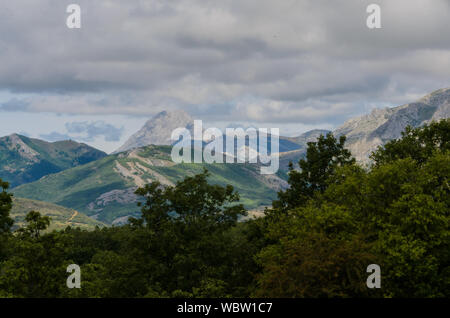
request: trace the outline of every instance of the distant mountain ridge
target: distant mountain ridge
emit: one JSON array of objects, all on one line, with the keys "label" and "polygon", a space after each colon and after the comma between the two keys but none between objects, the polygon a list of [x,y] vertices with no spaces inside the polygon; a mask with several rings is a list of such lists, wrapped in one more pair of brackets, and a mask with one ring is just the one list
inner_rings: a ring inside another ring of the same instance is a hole
[{"label": "distant mountain ridge", "polygon": [[12,187],[37,180],[46,175],[59,172],[63,170],[90,162],[105,157],[106,153],[84,144],[73,141],[60,141],[52,143],[37,139],[31,138],[16,134],[11,135],[0,138],[0,178],[11,183]]},{"label": "distant mountain ridge", "polygon": [[286,137],[286,139],[291,141],[305,148],[307,147],[307,143],[316,141],[320,136],[321,135],[325,135],[332,131],[327,130],[319,129],[315,129],[306,132],[296,137]]},{"label": "distant mountain ridge", "polygon": [[269,205],[276,196],[277,191],[287,186],[287,182],[276,175],[260,175],[260,165],[254,164],[191,164],[187,163],[175,164],[170,157],[171,147],[151,145],[111,155],[93,162],[44,177],[37,181],[17,187],[12,190],[15,196],[53,203],[82,212],[95,219],[110,224],[121,224],[126,222],[128,216],[139,216],[139,209],[136,205],[137,198],[134,192],[137,188],[157,180],[164,185],[172,185],[185,177],[200,173],[206,168],[211,172],[210,182],[223,185],[232,184],[239,193],[243,204],[249,208],[256,208],[263,205]]},{"label": "distant mountain ridge", "polygon": [[[143,127],[129,138],[120,148],[112,153],[115,154],[151,145],[171,145],[175,143],[171,138],[172,131],[178,128],[185,128],[191,131],[191,136],[193,139],[193,131],[194,119],[183,110],[176,110],[172,111],[164,111],[159,113],[145,123]],[[288,137],[280,136],[279,141],[279,152],[289,152],[306,148],[307,141],[314,141],[321,133],[326,134],[328,130],[314,130],[296,137]],[[248,128],[238,124],[229,124],[227,128],[242,128],[244,131]],[[225,138],[226,140],[226,129],[223,132],[223,153],[227,153]],[[250,139],[246,138],[246,145],[247,147]],[[237,150],[235,145],[235,154],[243,149]],[[208,142],[204,141],[201,146],[205,146]],[[270,139],[268,135],[267,141],[270,143]]]},{"label": "distant mountain ridge", "polygon": [[358,161],[364,163],[369,163],[369,155],[380,146],[393,139],[397,139],[401,137],[401,132],[409,125],[413,127],[419,127],[430,122],[450,117],[450,88],[435,91],[425,96],[418,101],[392,108],[375,109],[369,114],[350,119],[332,133],[336,136],[347,135],[346,146]]},{"label": "distant mountain ridge", "polygon": [[175,111],[164,111],[159,113],[145,123],[145,124],[139,131],[134,134],[120,147],[113,153],[117,153],[149,145],[172,145],[171,137],[172,131],[180,127],[190,130],[192,129],[194,121],[191,116],[182,110],[177,110]]}]

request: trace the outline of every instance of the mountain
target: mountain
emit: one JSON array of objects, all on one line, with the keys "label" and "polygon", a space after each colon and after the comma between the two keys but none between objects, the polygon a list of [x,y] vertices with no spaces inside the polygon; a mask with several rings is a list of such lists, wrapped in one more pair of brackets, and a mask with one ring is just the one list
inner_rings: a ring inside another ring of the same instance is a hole
[{"label": "mountain", "polygon": [[[27,176],[20,168],[25,170],[32,165],[43,177],[36,181],[16,187],[12,191],[17,196],[25,198],[50,202],[79,211],[93,218],[108,224],[121,224],[126,222],[128,217],[139,215],[139,209],[136,205],[138,198],[133,194],[136,188],[157,180],[164,185],[172,185],[185,177],[199,173],[206,167],[211,173],[209,182],[224,185],[231,183],[240,194],[242,203],[249,209],[257,209],[262,206],[270,205],[279,190],[287,187],[286,178],[286,169],[289,162],[297,163],[306,154],[307,142],[316,140],[319,135],[329,133],[325,130],[313,130],[296,137],[280,137],[280,171],[275,175],[260,175],[259,164],[175,164],[171,159],[170,135],[173,129],[180,127],[192,128],[192,120],[185,112],[162,112],[153,118],[121,148],[127,150],[107,156],[91,162],[82,160],[87,155],[75,157],[66,154],[69,142],[55,143],[51,144],[16,135],[1,138],[0,158],[3,165],[0,170],[4,174],[17,175],[18,171]],[[334,131],[335,136],[347,135],[347,146],[360,162],[368,162],[368,155],[379,146],[394,138],[399,138],[407,125],[417,127],[431,121],[449,117],[450,113],[450,89],[441,89],[430,94],[415,102],[393,108],[377,109],[366,115],[350,120]],[[52,174],[55,166],[59,169],[69,169]]]},{"label": "mountain", "polygon": [[314,142],[322,135],[326,136],[325,135],[330,132],[329,130],[315,129],[306,132],[296,137],[286,137],[286,139],[299,145],[303,148],[307,148],[307,143],[310,142]]},{"label": "mountain", "polygon": [[33,210],[38,211],[43,215],[51,217],[51,223],[48,230],[62,230],[68,226],[75,227],[79,227],[82,229],[93,230],[96,226],[103,227],[106,225],[101,222],[97,221],[77,211],[53,204],[45,202],[21,198],[13,197],[13,207],[10,215],[14,220],[14,228],[20,227],[24,224],[24,220],[27,213]]},{"label": "mountain", "polygon": [[193,120],[184,110],[178,110],[176,111],[164,111],[159,113],[145,123],[145,125],[136,133],[129,138],[120,148],[114,152],[117,153],[140,147],[151,145],[172,145],[171,137],[172,131],[179,127],[183,127],[191,130],[193,125]]},{"label": "mountain", "polygon": [[[237,154],[250,149],[256,156],[263,148],[266,153],[267,152],[271,153],[272,145],[271,135],[269,134],[265,136],[266,140],[266,144],[260,143],[260,136],[259,131],[256,135],[256,138],[250,138],[246,135],[244,146],[239,149],[237,147],[237,142],[234,142],[234,153]],[[281,153],[289,152],[302,149],[303,146],[287,137],[279,136],[278,152]],[[223,153],[228,154],[229,152],[226,146],[227,135],[223,135]],[[251,145],[255,145],[255,148],[251,147]],[[229,138],[233,138],[230,134]]]},{"label": "mountain", "polygon": [[289,163],[292,162],[297,169],[299,160],[305,157],[308,142],[312,142],[316,141],[321,135],[325,135],[330,132],[329,130],[313,129],[315,130],[308,131],[296,137],[280,137],[280,145],[284,142],[290,142],[296,144],[298,148],[292,148],[282,152],[280,147],[280,169],[284,171],[288,171]]},{"label": "mountain", "polygon": [[37,180],[46,175],[64,170],[69,168],[87,163],[105,157],[106,153],[100,151],[85,144],[78,143],[74,141],[60,141],[52,143],[37,139],[30,138],[16,134],[13,134],[8,136],[0,138],[0,178],[10,183],[12,187]]},{"label": "mountain", "polygon": [[419,127],[432,121],[450,117],[450,88],[435,91],[427,95],[415,102],[392,108],[376,109],[369,114],[359,117],[350,119],[340,127],[334,131],[334,136],[347,135],[346,146],[352,153],[359,162],[368,163],[370,153],[390,140],[400,138],[403,130],[409,125],[415,127]]},{"label": "mountain", "polygon": [[109,224],[120,224],[125,222],[129,216],[139,216],[139,209],[136,205],[138,198],[133,194],[136,188],[156,180],[165,185],[171,185],[187,176],[202,172],[205,167],[211,172],[209,182],[224,185],[229,184],[233,185],[240,195],[242,203],[248,208],[256,208],[262,205],[270,205],[271,201],[276,198],[277,191],[287,186],[286,181],[276,175],[261,175],[258,164],[176,164],[170,160],[171,146],[159,146],[151,145],[108,156],[99,160],[54,174],[46,176],[35,182],[20,186],[12,190],[15,196],[50,202],[80,211],[93,218]]},{"label": "mountain", "polygon": [[[150,145],[172,145],[171,135],[173,130],[181,127],[186,128],[192,132],[194,119],[183,110],[178,110],[176,111],[165,111],[161,112],[146,122],[142,128],[138,132],[133,135],[118,149],[113,153],[118,153],[129,150]],[[291,151],[299,148],[298,143],[286,137],[280,136],[279,144],[280,152]],[[229,124],[226,128],[241,128],[245,130],[248,128],[238,124]],[[225,149],[225,130],[224,133],[224,140],[223,144]],[[224,148],[224,154],[226,151]]]}]

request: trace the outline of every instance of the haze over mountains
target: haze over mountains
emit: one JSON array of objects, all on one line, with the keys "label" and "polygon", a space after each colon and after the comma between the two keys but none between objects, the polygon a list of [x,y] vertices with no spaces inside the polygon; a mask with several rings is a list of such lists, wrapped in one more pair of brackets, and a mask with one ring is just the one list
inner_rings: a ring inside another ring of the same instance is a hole
[{"label": "haze over mountains", "polygon": [[[276,196],[277,191],[287,186],[286,179],[286,169],[290,161],[295,163],[306,154],[307,142],[314,141],[322,134],[327,134],[328,130],[313,130],[296,137],[280,137],[280,171],[275,175],[260,175],[258,164],[174,164],[170,157],[171,133],[175,128],[184,127],[192,130],[193,119],[184,111],[161,112],[152,118],[115,153],[107,156],[102,152],[85,145],[70,141],[51,143],[16,135],[0,138],[0,177],[16,186],[13,190],[16,196],[49,202],[84,213],[93,218],[108,224],[123,224],[129,216],[136,216],[139,212],[136,203],[138,199],[133,193],[136,188],[156,180],[165,185],[172,185],[186,176],[201,172],[204,167],[211,171],[210,182],[233,185],[241,195],[242,201],[248,209],[270,204]],[[399,138],[407,125],[417,127],[431,121],[450,117],[450,88],[435,91],[415,102],[393,108],[375,109],[369,114],[350,119],[333,132],[336,136],[347,135],[346,145],[357,159],[363,163],[369,163],[369,154],[379,146],[394,138]]]}]

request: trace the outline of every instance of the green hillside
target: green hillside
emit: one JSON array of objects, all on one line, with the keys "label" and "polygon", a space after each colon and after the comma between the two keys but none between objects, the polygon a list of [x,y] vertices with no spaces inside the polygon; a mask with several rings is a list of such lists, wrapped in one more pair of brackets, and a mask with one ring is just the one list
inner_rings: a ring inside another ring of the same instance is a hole
[{"label": "green hillside", "polygon": [[51,219],[49,230],[60,230],[66,228],[67,226],[76,227],[80,227],[81,229],[92,230],[97,226],[102,227],[106,225],[101,222],[97,221],[77,211],[50,203],[28,199],[13,197],[13,207],[11,212],[11,216],[14,220],[14,225],[16,228],[22,226],[25,217],[27,213],[33,210],[39,212],[43,215],[49,216]]},{"label": "green hillside", "polygon": [[10,183],[12,187],[26,183],[35,181],[46,175],[84,164],[105,157],[105,153],[87,145],[68,140],[69,141],[60,141],[52,143],[15,134],[0,138],[0,178]]},{"label": "green hillside", "polygon": [[202,172],[205,167],[211,172],[210,182],[223,185],[232,184],[241,195],[241,202],[248,208],[256,208],[262,205],[269,205],[276,196],[277,191],[287,183],[276,175],[260,175],[258,165],[240,164],[174,164],[170,158],[171,146],[149,146],[122,153],[111,155],[93,162],[44,177],[38,181],[20,186],[12,190],[16,196],[50,202],[77,210],[108,224],[115,224],[123,222],[127,216],[139,215],[139,209],[136,205],[137,197],[133,194],[136,188],[145,184],[157,180],[166,185],[171,185],[188,175],[192,175]]}]

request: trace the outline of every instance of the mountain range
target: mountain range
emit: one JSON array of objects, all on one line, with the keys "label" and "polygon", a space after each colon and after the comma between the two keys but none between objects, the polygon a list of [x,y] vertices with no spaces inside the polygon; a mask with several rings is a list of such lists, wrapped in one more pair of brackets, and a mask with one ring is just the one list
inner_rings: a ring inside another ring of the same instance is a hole
[{"label": "mountain range", "polygon": [[[183,110],[177,110],[173,111],[162,111],[146,122],[140,130],[134,134],[120,147],[113,153],[118,153],[149,145],[172,145],[176,142],[171,139],[172,131],[178,128],[185,128],[191,132],[191,136],[193,136],[194,119]],[[295,139],[280,136],[279,145],[279,151],[284,152],[301,149],[301,145],[306,144],[306,142],[302,142],[307,139],[306,135],[312,134],[316,131],[312,131],[300,136]],[[236,124],[231,124],[227,127],[235,129],[238,128],[247,129]],[[226,153],[225,144],[225,134],[223,135],[224,141],[223,143],[224,147],[223,153]],[[235,149],[235,154],[237,150]]]},{"label": "mountain range", "polygon": [[347,137],[346,146],[358,161],[364,163],[368,163],[370,153],[390,140],[400,138],[403,130],[409,125],[415,127],[419,127],[431,121],[450,117],[450,88],[435,91],[427,95],[415,102],[392,108],[375,109],[369,114],[350,119],[332,133],[336,136],[344,135]]},{"label": "mountain range", "polygon": [[88,163],[97,160],[106,156],[104,152],[96,149],[84,144],[69,140],[50,143],[42,140],[30,138],[16,134],[11,135],[0,138],[0,178],[10,183],[12,187],[35,181],[46,175],[59,172],[70,168]]},{"label": "mountain range", "polygon": [[278,190],[287,186],[286,180],[277,175],[261,175],[257,164],[175,164],[170,157],[171,147],[151,145],[111,155],[96,161],[84,165],[46,176],[37,181],[17,187],[12,190],[15,196],[50,202],[82,212],[95,219],[110,224],[120,224],[126,221],[129,216],[135,216],[139,215],[139,209],[136,205],[138,199],[133,193],[139,187],[157,180],[164,185],[172,185],[185,177],[200,173],[205,168],[209,170],[211,174],[209,181],[220,185],[232,184],[239,193],[243,204],[250,209],[265,205],[269,205],[275,197]]},{"label": "mountain range", "polygon": [[[275,175],[259,175],[259,164],[175,164],[170,158],[171,144],[170,135],[173,129],[180,127],[192,129],[193,119],[183,111],[161,112],[151,119],[116,152],[109,155],[85,145],[69,141],[50,143],[17,135],[0,138],[0,178],[13,184],[15,197],[44,201],[71,209],[87,215],[92,219],[108,224],[124,224],[128,217],[139,215],[139,210],[136,205],[138,198],[133,194],[136,188],[156,180],[165,185],[172,185],[186,176],[201,172],[206,167],[211,173],[210,182],[218,184],[232,184],[240,194],[242,202],[248,209],[255,209],[270,204],[279,190],[287,187],[287,166],[290,161],[295,163],[306,154],[307,144],[330,131],[324,130],[313,130],[296,137],[280,137],[280,171]],[[368,164],[371,152],[388,141],[400,137],[402,132],[407,125],[418,127],[431,121],[450,117],[450,88],[435,91],[415,102],[392,108],[376,109],[369,114],[350,119],[332,133],[336,136],[347,135],[346,146],[360,162]]]}]

